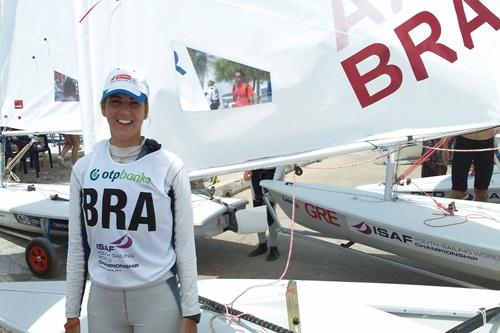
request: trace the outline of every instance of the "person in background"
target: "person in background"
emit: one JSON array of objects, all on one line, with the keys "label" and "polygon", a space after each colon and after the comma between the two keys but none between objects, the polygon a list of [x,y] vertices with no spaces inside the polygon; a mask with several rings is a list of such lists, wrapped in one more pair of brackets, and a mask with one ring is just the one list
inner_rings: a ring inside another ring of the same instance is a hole
[{"label": "person in background", "polygon": [[254,93],[253,91],[253,87],[249,84],[246,81],[245,75],[243,71],[239,69],[235,71],[234,76],[235,83],[234,83],[232,91],[233,99],[234,103],[233,107],[240,107],[250,105],[254,103],[253,98]]},{"label": "person in background", "polygon": [[67,134],[63,134],[64,140],[65,138],[65,143],[58,157],[58,161],[62,166],[66,166],[65,159],[64,161],[65,156],[70,149],[71,149],[71,157],[72,165],[74,165],[78,159],[78,153],[80,145],[80,136],[78,135]]},{"label": "person in background", "polygon": [[[285,166],[279,166],[275,168],[260,169],[245,171],[243,176],[244,180],[251,181],[251,185],[253,200],[253,207],[256,207],[265,205],[263,190],[259,183],[262,180],[268,179],[269,180],[283,180],[285,175]],[[274,261],[278,259],[280,255],[277,245],[277,235],[279,227],[278,223],[276,223],[268,209],[267,212],[267,218],[269,237],[269,243],[267,242],[266,233],[257,233],[259,243],[256,249],[255,249],[248,254],[249,257],[259,256],[268,252],[268,244],[269,246],[269,253],[267,257],[267,261]],[[272,203],[272,207],[274,208],[276,204]]]},{"label": "person in background", "polygon": [[207,90],[205,93],[206,98],[209,104],[210,110],[214,110],[218,109],[220,105],[219,92],[217,88],[215,87],[214,82],[213,80],[208,80],[207,85]]},{"label": "person in background", "polygon": [[167,150],[154,140],[141,136],[142,123],[149,115],[149,89],[144,77],[136,69],[118,68],[111,71],[106,79],[101,100],[101,110],[109,125],[111,138],[97,143],[91,153],[78,160],[72,170],[70,185],[70,204],[66,288],[66,332],[74,333],[79,332],[79,319],[83,294],[88,273],[91,283],[87,309],[89,333],[125,333],[168,332],[195,333],[200,319],[197,286],[197,272],[191,194],[187,172],[180,158]]},{"label": "person in background", "polygon": [[[494,164],[494,152],[495,143],[494,139],[499,127],[469,134],[456,136],[454,140],[454,149],[461,150],[471,150],[466,152],[454,151],[452,161],[452,198],[461,200],[464,196],[468,186],[467,182],[469,172],[472,165],[474,172],[474,200],[484,202],[488,202],[488,189],[493,172]],[[481,149],[491,149],[486,151],[476,151]]]}]

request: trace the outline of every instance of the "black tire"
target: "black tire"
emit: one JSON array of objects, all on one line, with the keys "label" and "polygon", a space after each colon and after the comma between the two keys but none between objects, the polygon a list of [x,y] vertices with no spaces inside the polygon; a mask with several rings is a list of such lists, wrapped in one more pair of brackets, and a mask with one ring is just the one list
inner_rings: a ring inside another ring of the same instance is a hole
[{"label": "black tire", "polygon": [[36,276],[40,278],[48,278],[54,275],[57,269],[58,265],[58,258],[57,253],[55,248],[51,242],[45,238],[41,237],[38,237],[33,239],[29,242],[25,251],[25,258],[26,262],[32,273]]}]

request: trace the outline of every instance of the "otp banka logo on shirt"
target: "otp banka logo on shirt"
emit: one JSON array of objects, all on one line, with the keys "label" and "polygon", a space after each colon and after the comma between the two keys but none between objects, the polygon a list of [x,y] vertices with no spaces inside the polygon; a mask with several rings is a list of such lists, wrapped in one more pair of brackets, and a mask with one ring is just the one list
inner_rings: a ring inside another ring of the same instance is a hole
[{"label": "otp banka logo on shirt", "polygon": [[112,182],[118,179],[122,180],[131,181],[138,183],[145,184],[151,184],[151,178],[143,173],[139,174],[129,173],[124,170],[120,171],[113,171],[115,170],[108,171],[104,171],[101,173],[99,169],[93,169],[90,173],[90,178],[93,182],[99,179],[99,178],[104,179],[108,179]]}]

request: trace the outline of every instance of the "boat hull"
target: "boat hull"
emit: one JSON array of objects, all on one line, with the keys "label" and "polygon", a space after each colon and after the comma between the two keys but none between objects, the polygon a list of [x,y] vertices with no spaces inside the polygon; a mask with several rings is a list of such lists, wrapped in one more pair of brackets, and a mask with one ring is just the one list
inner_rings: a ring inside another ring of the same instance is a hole
[{"label": "boat hull", "polygon": [[[292,216],[292,198],[295,193],[295,222],[330,237],[345,239],[413,259],[472,274],[494,280],[500,281],[500,248],[498,244],[500,237],[500,209],[497,204],[483,203],[461,200],[455,201],[458,210],[453,216],[447,215],[435,206],[434,201],[429,197],[402,195],[395,201],[383,201],[383,194],[353,189],[346,189],[300,184],[295,185],[273,181],[264,181],[260,184],[268,190],[273,200],[278,203],[288,216]],[[439,202],[446,206],[450,203],[451,199],[439,198]]]},{"label": "boat hull", "polygon": [[[27,184],[8,184],[0,190],[0,228],[6,228],[5,231],[16,231],[38,235],[44,235],[67,236],[69,212],[69,185],[38,184],[34,186]],[[229,225],[229,213],[246,207],[247,201],[242,199],[234,198],[216,198],[212,200],[203,195],[192,194],[192,201],[194,216],[194,227],[196,236],[214,236],[225,231]]]},{"label": "boat hull", "polygon": [[[479,308],[489,308],[497,306],[500,298],[500,291],[444,287],[385,284],[318,281],[295,281],[301,332],[310,333],[331,331],[348,332],[419,332],[426,333],[443,332],[476,315]],[[24,282],[0,283],[0,332],[28,333],[64,332],[64,281],[51,281],[49,282]],[[249,287],[261,286],[252,289],[236,300],[232,306],[237,310],[245,312],[282,327],[289,328],[286,297],[289,281],[208,279],[198,281],[200,295],[226,305]],[[264,328],[245,321],[236,321],[231,325],[227,325],[225,316],[206,310],[202,310],[201,322],[198,326],[198,333],[263,332]],[[88,291],[83,299],[81,319],[81,333],[88,332],[86,309]],[[474,331],[480,333],[491,332],[499,323],[498,319]],[[332,318],[331,322],[324,318]]]}]

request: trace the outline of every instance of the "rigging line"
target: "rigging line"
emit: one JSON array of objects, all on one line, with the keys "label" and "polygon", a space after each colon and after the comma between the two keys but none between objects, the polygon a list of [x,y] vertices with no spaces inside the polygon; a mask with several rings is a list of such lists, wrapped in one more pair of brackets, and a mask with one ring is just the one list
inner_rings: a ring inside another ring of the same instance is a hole
[{"label": "rigging line", "polygon": [[443,219],[451,215],[448,215],[445,214],[438,217],[424,220],[424,225],[435,228],[449,227],[452,226],[463,224],[467,222],[468,222],[467,216],[465,216],[463,217],[463,221],[452,223],[440,225],[434,225],[429,223],[429,222],[438,220]]},{"label": "rigging line", "polygon": [[441,203],[440,203],[432,196],[421,188],[415,183],[411,183],[426,197],[429,197],[433,202],[437,208],[443,210],[445,213],[445,215],[435,218],[427,219],[423,221],[426,226],[433,227],[445,227],[457,225],[462,224],[468,222],[468,218],[474,217],[483,218],[498,222],[496,219],[490,216],[482,214],[473,213],[462,216],[464,220],[460,222],[457,222],[444,225],[433,225],[428,223],[428,222],[437,220],[445,218],[449,216],[456,216],[454,213],[455,209],[454,208],[454,200],[448,207]]},{"label": "rigging line", "polygon": [[400,176],[396,177],[397,181],[399,181],[405,178],[414,171],[419,166],[430,158],[436,151],[439,148],[451,141],[451,137],[447,137],[449,138],[443,138],[439,141],[432,147],[428,150],[421,156],[410,166],[404,171],[403,172]]},{"label": "rigging line", "polygon": [[441,151],[458,152],[470,153],[475,152],[479,152],[496,151],[500,150],[500,147],[494,147],[490,148],[474,149],[464,149],[446,148],[430,148],[432,149]]},{"label": "rigging line", "polygon": [[430,198],[438,209],[440,209],[445,212],[446,216],[454,215],[454,211],[452,207],[447,207],[443,204],[439,202],[435,199],[430,194],[426,192],[420,187],[415,183],[412,183],[414,186],[418,188],[421,193],[424,193],[424,196],[426,196]]},{"label": "rigging line", "polygon": [[[373,158],[363,161],[346,165],[342,165],[333,167],[323,167],[325,168],[307,166],[303,167],[306,169],[317,170],[331,170],[340,169],[344,168],[357,166],[365,164],[376,161],[376,160],[384,158],[391,154],[388,152]],[[402,150],[403,148],[401,147],[396,150],[393,152],[398,152]]]},{"label": "rigging line", "polygon": [[[201,296],[199,296],[199,303],[206,307],[207,310],[215,312],[222,313],[225,311],[229,311],[233,316],[242,318],[244,320],[270,330],[274,332],[285,333],[293,333],[293,331],[282,327],[249,314],[246,314],[240,311],[233,308],[227,308],[227,306]],[[216,315],[210,320],[213,321],[217,315]]]},{"label": "rigging line", "polygon": [[294,241],[295,225],[296,191],[296,174],[294,171],[292,182],[292,216],[290,236],[289,247],[288,255],[286,264],[284,269],[280,277],[275,281],[271,282],[267,284],[250,286],[238,295],[230,302],[224,305],[226,307],[226,316],[227,320],[231,322],[235,318],[240,318],[237,316],[235,316],[229,313],[227,310],[228,309],[233,306],[235,301],[247,292],[252,289],[256,288],[273,286],[277,284],[283,280],[288,271],[291,260]]},{"label": "rigging line", "polygon": [[91,6],[91,7],[83,16],[79,21],[79,23],[83,23],[82,22],[90,13],[101,1],[102,3],[102,0],[98,0],[95,4]]},{"label": "rigging line", "polygon": [[[433,225],[426,222],[428,222],[441,219],[449,216],[441,216],[441,217],[424,220],[424,224],[430,227],[436,227],[436,228],[452,226],[462,224],[469,222],[469,218],[480,218],[490,220],[494,222],[500,222],[493,217],[483,214],[482,214],[473,213],[461,216],[464,220],[460,222],[458,222],[442,225]],[[453,215],[457,217],[459,216],[455,215]]]}]

